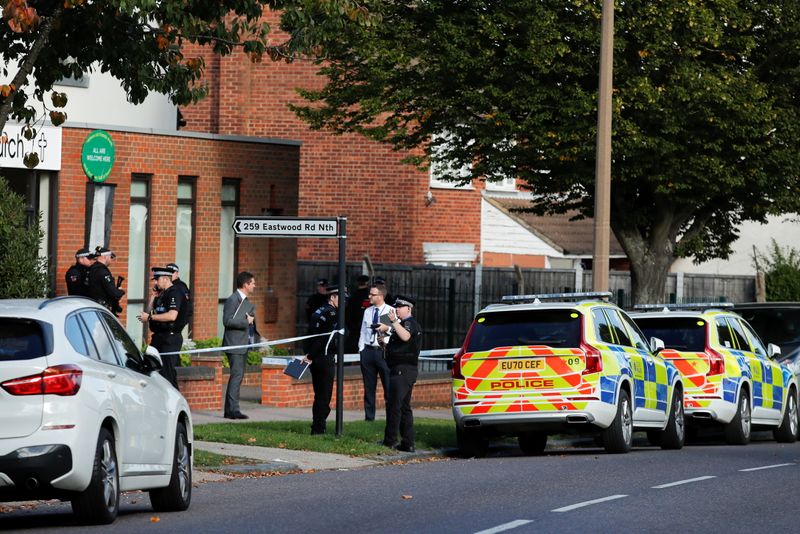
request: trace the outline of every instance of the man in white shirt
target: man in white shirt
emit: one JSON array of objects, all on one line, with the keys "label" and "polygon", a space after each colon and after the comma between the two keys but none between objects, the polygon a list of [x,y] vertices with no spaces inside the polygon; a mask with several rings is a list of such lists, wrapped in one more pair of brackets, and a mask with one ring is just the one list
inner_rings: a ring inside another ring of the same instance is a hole
[{"label": "man in white shirt", "polygon": [[377,378],[380,377],[384,395],[385,406],[388,400],[389,372],[385,357],[385,345],[390,334],[381,333],[377,327],[380,323],[380,317],[387,314],[393,308],[385,302],[386,292],[386,285],[371,285],[369,293],[369,297],[371,304],[364,312],[361,324],[358,346],[360,355],[360,365],[364,386],[364,398],[365,420],[370,421],[375,419]]}]

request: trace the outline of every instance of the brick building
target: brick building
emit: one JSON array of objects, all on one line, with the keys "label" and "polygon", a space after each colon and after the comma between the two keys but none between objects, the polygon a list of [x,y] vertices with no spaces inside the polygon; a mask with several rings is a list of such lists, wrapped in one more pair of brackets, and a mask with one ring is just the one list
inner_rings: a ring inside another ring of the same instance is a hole
[{"label": "brick building", "polygon": [[[79,247],[106,244],[118,255],[111,267],[113,274],[125,277],[122,321],[130,333],[141,340],[142,328],[135,318],[151,288],[150,266],[176,261],[192,290],[196,304],[191,336],[196,339],[215,337],[219,331],[219,305],[233,290],[235,272],[246,269],[256,274],[258,291],[254,298],[258,307],[259,331],[272,338],[294,335],[296,251],[293,240],[233,239],[230,223],[236,213],[262,214],[279,204],[287,215],[297,215],[299,142],[283,140],[103,126],[113,140],[116,156],[111,174],[101,185],[88,181],[80,160],[84,141],[96,126],[70,124],[59,128],[43,128],[33,143],[45,141],[60,152],[48,156],[34,172],[21,165],[22,150],[14,150],[0,161],[0,171],[15,191],[27,198],[32,213],[41,212],[46,236],[41,253],[50,259],[51,284],[56,295],[66,294],[64,274]],[[101,216],[109,216],[111,223],[103,240],[92,233],[92,199],[96,190],[113,191],[113,201]],[[15,125],[8,124],[6,131],[16,140]]]}]

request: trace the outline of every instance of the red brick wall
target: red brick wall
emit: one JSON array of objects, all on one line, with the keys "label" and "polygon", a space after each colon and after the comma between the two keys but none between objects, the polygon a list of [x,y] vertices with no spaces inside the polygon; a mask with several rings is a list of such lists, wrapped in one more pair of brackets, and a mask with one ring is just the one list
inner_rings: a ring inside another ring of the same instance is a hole
[{"label": "red brick wall", "polygon": [[[266,406],[283,407],[311,407],[314,398],[312,382],[304,380],[298,381],[283,374],[283,367],[264,365],[262,369],[262,378],[261,387],[262,391],[261,404]],[[412,406],[449,406],[451,401],[451,388],[452,382],[450,378],[442,378],[428,379],[422,378],[415,384],[412,399]],[[343,404],[344,409],[363,409],[363,378],[359,375],[345,375],[343,389],[344,393]],[[384,408],[382,388],[379,383],[376,394],[377,408]],[[335,407],[336,401],[336,387],[333,392],[331,407]]]},{"label": "red brick wall", "polygon": [[[221,59],[195,49],[186,56],[203,55],[207,64],[216,66],[205,73],[212,89],[212,100],[182,109],[190,130],[296,139],[304,142],[300,152],[299,216],[348,216],[347,258],[351,261],[359,261],[368,253],[374,262],[419,264],[424,262],[422,242],[472,243],[480,250],[480,196],[478,190],[434,190],[437,203],[427,206],[425,201],[429,182],[428,174],[400,161],[408,154],[395,152],[388,147],[352,134],[336,136],[326,132],[312,131],[287,108],[289,103],[303,103],[295,88],[320,88],[322,80],[315,74],[318,69],[312,62],[274,63],[265,58],[262,63],[252,64],[242,52]],[[298,243],[298,260],[335,260],[339,257],[337,241],[332,239],[300,239]],[[219,83],[212,78],[217,75],[221,76]]]},{"label": "red brick wall", "polygon": [[[240,215],[261,215],[273,202],[283,207],[287,215],[297,215],[299,147],[295,146],[124,132],[109,130],[115,144],[115,165],[106,183],[116,184],[110,246],[118,256],[111,266],[113,274],[127,277],[131,173],[151,174],[150,237],[150,264],[162,265],[175,260],[176,193],[178,176],[197,176],[196,189],[193,284],[194,312],[194,337],[200,339],[216,336],[217,330],[220,212],[220,192],[223,178],[240,178]],[[296,242],[290,239],[239,238],[239,269],[253,271],[257,281],[257,289],[253,299],[261,311],[266,293],[277,297],[278,322],[258,325],[262,334],[273,339],[295,335]],[[65,128],[63,135],[62,169],[58,177],[57,250],[56,264],[57,294],[65,294],[64,272],[74,261],[74,252],[84,244],[86,178],[80,166],[81,146],[90,129]]]}]

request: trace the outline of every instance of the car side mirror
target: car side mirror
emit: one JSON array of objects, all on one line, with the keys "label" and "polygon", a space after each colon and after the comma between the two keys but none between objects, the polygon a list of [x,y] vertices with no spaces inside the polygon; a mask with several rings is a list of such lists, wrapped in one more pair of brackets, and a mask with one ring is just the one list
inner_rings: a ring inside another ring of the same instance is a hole
[{"label": "car side mirror", "polygon": [[144,354],[144,358],[147,363],[152,370],[158,370],[162,369],[163,363],[159,351],[155,347],[148,345],[145,350]]},{"label": "car side mirror", "polygon": [[650,337],[650,349],[653,354],[657,354],[661,351],[664,350],[665,346],[664,342],[660,339],[655,337]]},{"label": "car side mirror", "polygon": [[767,349],[768,358],[773,359],[781,355],[781,351],[780,347],[775,344],[771,343],[769,343]]}]

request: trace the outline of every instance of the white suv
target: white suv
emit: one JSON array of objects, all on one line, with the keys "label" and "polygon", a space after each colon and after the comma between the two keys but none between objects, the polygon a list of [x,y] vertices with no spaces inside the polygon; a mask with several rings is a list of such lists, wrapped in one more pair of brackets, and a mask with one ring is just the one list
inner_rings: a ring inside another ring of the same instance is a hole
[{"label": "white suv", "polygon": [[182,395],[156,371],[162,366],[158,352],[149,348],[143,355],[114,316],[91,300],[79,297],[61,297],[48,300],[0,300],[0,502],[56,498],[69,501],[80,522],[99,524],[113,522],[117,515],[120,490],[148,490],[154,510],[187,510],[191,499],[192,425],[189,407]]}]

